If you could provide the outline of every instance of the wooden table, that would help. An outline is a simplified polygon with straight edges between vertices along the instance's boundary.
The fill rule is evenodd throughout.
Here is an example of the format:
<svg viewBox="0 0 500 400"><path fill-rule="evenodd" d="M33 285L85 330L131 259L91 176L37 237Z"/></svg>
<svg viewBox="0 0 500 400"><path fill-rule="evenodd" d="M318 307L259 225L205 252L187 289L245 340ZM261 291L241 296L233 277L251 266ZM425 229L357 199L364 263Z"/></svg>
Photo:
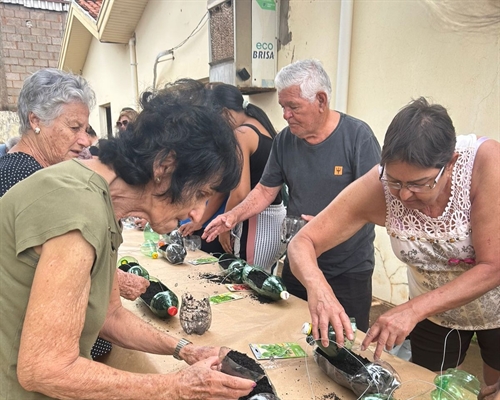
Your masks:
<svg viewBox="0 0 500 400"><path fill-rule="evenodd" d="M248 343L265 343L298 342L308 354L307 358L273 361L261 361L281 400L326 399L334 399L333 393L342 399L356 399L355 395L349 390L335 383L317 366L312 357L312 347L305 342L305 337L300 331L304 322L310 321L310 314L306 302L293 296L288 299L270 303L262 303L250 292L240 292L246 298L212 306L212 326L203 336L185 334L180 325L178 315L166 320L162 320L155 316L141 300L131 301L122 299L124 306L135 314L162 330L178 338L185 337L197 345L227 346L253 357ZM180 300L183 293L189 290L198 290L202 289L211 295L229 292L224 284L216 283L202 278L200 274L221 272L217 264L209 264L194 266L186 262L207 254L201 251L189 252L184 263L179 265L172 265L163 258L151 259L141 254L139 247L143 240L143 232L136 230L124 230L124 242L119 250L119 257L128 255L137 258L140 264L177 294ZM160 356L128 350L114 346L113 350L106 361L108 365L127 371L145 373L166 373L175 372L186 367L186 363L176 360L170 356ZM400 376L404 385L394 393L395 399L406 399L420 392L429 390L435 374L428 370L394 357L389 354L384 354L383 359L389 362ZM356 341L360 343L364 334L358 330ZM370 352L366 351L362 355L370 359Z"/></svg>

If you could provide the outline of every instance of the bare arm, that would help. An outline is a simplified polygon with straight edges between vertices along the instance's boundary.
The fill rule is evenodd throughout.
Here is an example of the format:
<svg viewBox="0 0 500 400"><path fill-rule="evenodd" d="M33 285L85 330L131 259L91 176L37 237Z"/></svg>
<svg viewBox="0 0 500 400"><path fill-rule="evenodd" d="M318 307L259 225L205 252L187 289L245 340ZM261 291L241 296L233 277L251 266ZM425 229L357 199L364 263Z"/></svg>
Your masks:
<svg viewBox="0 0 500 400"><path fill-rule="evenodd" d="M20 384L27 390L40 392L51 397L71 399L104 399L125 398L129 399L216 398L232 399L246 394L251 390L253 382L247 380L226 376L210 368L217 362L216 357L195 364L176 374L137 374L121 371L79 356L79 339L83 328L91 283L90 272L95 255L94 250L76 230L47 241L39 250L40 257L32 286L21 338L17 371ZM135 344L135 348L146 348L171 354L178 340L158 331L154 332L145 327L145 323L133 323L133 330L130 335L142 332L148 337L139 337L137 341L145 341L144 345ZM130 313L124 314L121 310L118 285L115 279L111 302L104 331L107 337L122 337L122 342L134 346L131 339L125 339L122 328L112 335L106 330L114 318L131 323L135 317ZM195 346L190 345L180 354L187 358Z"/></svg>
<svg viewBox="0 0 500 400"><path fill-rule="evenodd" d="M445 285L413 299L392 309L380 317L371 328L363 343L366 348L370 342L377 341L375 356L379 358L385 346L390 349L394 344L400 344L417 323L432 315L464 305L500 285L500 232L499 219L491 217L500 215L500 172L497 162L500 146L498 142L490 140L479 147L472 174L471 201L471 220L473 236L473 243L476 255L476 265L468 271Z"/></svg>
<svg viewBox="0 0 500 400"><path fill-rule="evenodd" d="M313 325L313 335L317 340L319 327L324 346L328 346L328 323L332 325L335 330L339 343L343 341L343 328L352 339L352 331L349 318L335 296L330 286L318 266L317 257L324 252L347 240L367 223L375 223L383 226L385 219L385 200L382 186L378 180L378 167L374 167L371 171L348 186L319 214L301 229L291 242L288 248L288 255L292 272L307 290L308 303Z"/></svg>
<svg viewBox="0 0 500 400"><path fill-rule="evenodd" d="M243 159L242 173L238 186L231 191L225 210L226 213L233 209L244 200L246 196L250 193L251 189L250 157L255 150L258 144L258 137L252 129L247 127L241 127L235 130L235 135L242 151ZM226 252L231 253L233 252L233 241L229 232L223 232L219 234L219 242Z"/></svg>
<svg viewBox="0 0 500 400"><path fill-rule="evenodd" d="M238 222L243 221L261 212L270 205L281 189L281 186L275 187L268 187L264 186L259 183L248 195L243 202L230 211L219 216L215 219L206 227L202 238L206 239L209 242L214 240L220 233L232 229Z"/></svg>

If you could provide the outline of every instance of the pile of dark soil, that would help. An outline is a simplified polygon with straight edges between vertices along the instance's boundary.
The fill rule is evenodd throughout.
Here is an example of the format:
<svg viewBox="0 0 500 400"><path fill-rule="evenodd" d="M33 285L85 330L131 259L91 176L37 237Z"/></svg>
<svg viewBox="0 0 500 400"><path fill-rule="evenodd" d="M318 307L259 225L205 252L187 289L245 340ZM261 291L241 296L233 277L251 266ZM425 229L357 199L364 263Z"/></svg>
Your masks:
<svg viewBox="0 0 500 400"><path fill-rule="evenodd" d="M267 280L269 276L263 272L258 270L253 269L248 275L248 279L252 281L258 288L262 288L263 283Z"/></svg>
<svg viewBox="0 0 500 400"><path fill-rule="evenodd" d="M145 293L144 293L140 296L147 304L151 304L151 301L154 296L158 293L166 290L167 288L159 282L154 281L150 281L150 284Z"/></svg>
<svg viewBox="0 0 500 400"><path fill-rule="evenodd" d="M200 273L199 276L202 279L204 279L210 282L219 284L226 283L227 283L227 279L224 277L220 275L209 273Z"/></svg>
<svg viewBox="0 0 500 400"><path fill-rule="evenodd" d="M226 356L238 364L252 371L260 373L265 374L264 370L256 361L246 355L246 354L231 350ZM246 396L238 398L241 400L246 400L257 394L264 393L270 393L275 394L275 393L266 375L256 383L256 387Z"/></svg>
<svg viewBox="0 0 500 400"><path fill-rule="evenodd" d="M321 397L321 400L341 400L336 394L332 392L333 393L326 394Z"/></svg>
<svg viewBox="0 0 500 400"><path fill-rule="evenodd" d="M363 366L370 363L368 359L351 352L345 355L345 357L340 357L338 356L333 358L326 355L319 347L315 350L328 360L333 366L347 374L351 376L356 374Z"/></svg>

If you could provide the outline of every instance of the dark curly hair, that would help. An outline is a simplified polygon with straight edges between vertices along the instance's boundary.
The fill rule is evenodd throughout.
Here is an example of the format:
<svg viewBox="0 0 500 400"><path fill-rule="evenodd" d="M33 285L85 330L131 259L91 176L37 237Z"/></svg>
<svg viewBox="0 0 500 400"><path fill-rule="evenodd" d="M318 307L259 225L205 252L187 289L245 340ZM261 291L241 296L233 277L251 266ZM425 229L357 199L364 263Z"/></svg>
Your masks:
<svg viewBox="0 0 500 400"><path fill-rule="evenodd" d="M128 184L143 187L153 179L154 166L160 164L169 157L173 157L175 161L175 169L169 175L171 185L164 193L157 194L179 204L196 195L196 191L207 184L216 192L227 193L236 187L239 182L241 173L241 151L230 126L221 115L221 111L211 100L211 94L201 83L190 79L183 79L167 86L158 92L143 92L141 103L142 109L135 121L128 126L126 131L119 136L104 142L100 145L99 158L103 163L112 167L117 175Z"/></svg>

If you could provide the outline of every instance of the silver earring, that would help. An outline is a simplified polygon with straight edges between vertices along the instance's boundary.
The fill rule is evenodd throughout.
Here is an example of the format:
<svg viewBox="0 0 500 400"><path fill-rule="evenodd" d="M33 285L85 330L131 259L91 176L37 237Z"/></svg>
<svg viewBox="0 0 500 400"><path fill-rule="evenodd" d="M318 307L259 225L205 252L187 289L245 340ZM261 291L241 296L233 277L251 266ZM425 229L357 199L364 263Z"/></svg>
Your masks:
<svg viewBox="0 0 500 400"><path fill-rule="evenodd" d="M155 180L158 184L161 180L161 178L160 177L156 177Z"/></svg>
<svg viewBox="0 0 500 400"><path fill-rule="evenodd" d="M34 129L35 134L39 134L41 130L39 129L41 128L37 127Z"/></svg>

